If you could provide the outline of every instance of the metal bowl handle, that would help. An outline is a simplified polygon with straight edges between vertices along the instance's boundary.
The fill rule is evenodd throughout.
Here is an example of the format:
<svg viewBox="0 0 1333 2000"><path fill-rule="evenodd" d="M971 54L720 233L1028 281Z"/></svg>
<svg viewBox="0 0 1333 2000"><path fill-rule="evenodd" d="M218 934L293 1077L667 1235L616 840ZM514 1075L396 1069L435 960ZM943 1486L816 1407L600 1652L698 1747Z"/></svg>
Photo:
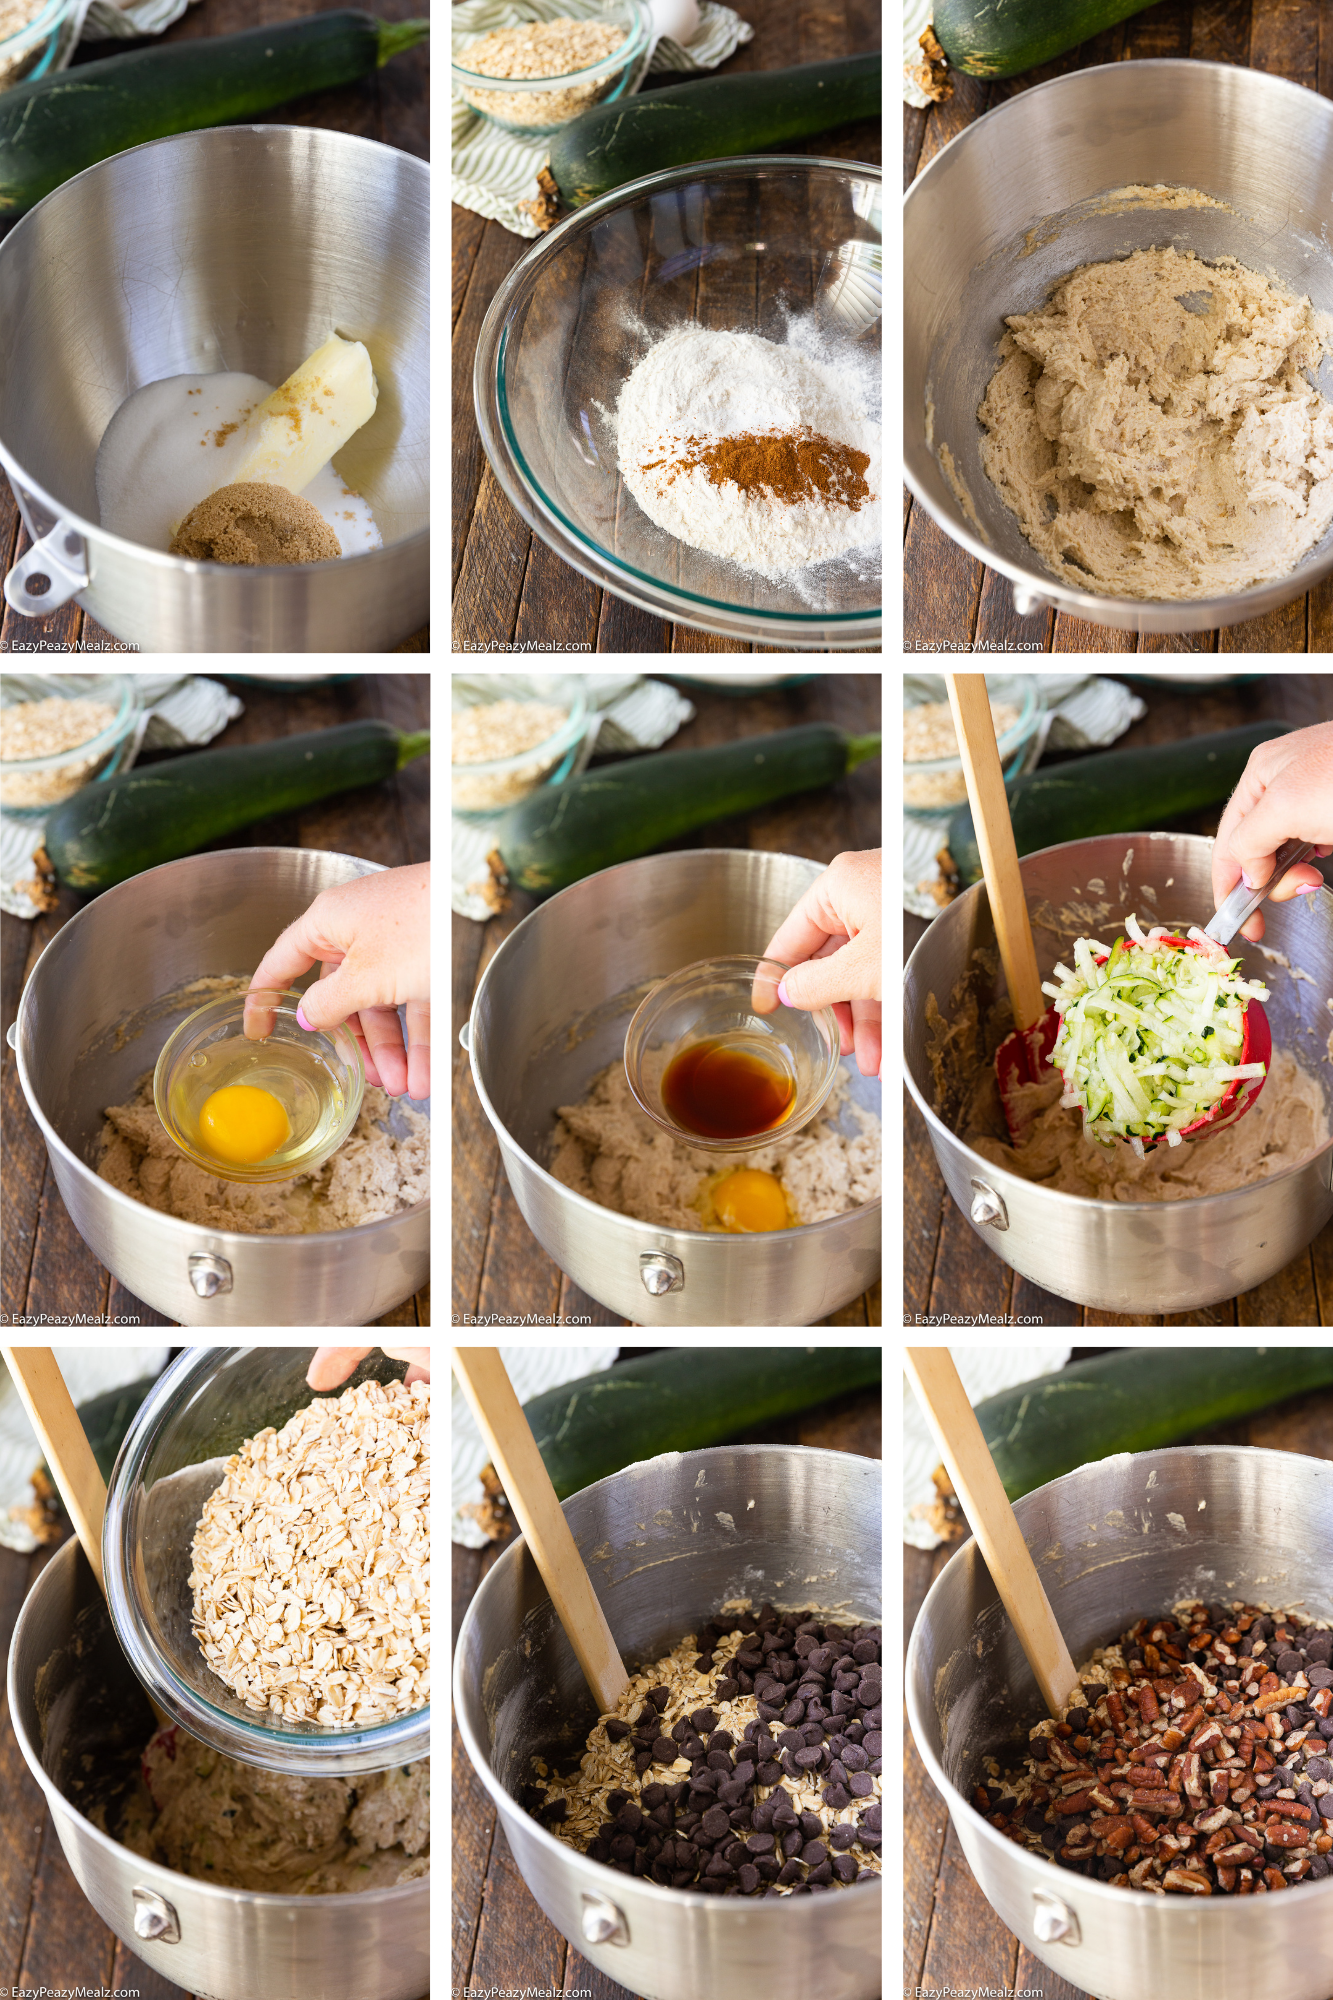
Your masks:
<svg viewBox="0 0 1333 2000"><path fill-rule="evenodd" d="M5 600L18 614L29 617L44 617L67 603L90 583L86 549L81 535L61 520L27 551L6 575L3 590ZM29 578L43 577L48 580L46 589L39 592L29 590Z"/></svg>

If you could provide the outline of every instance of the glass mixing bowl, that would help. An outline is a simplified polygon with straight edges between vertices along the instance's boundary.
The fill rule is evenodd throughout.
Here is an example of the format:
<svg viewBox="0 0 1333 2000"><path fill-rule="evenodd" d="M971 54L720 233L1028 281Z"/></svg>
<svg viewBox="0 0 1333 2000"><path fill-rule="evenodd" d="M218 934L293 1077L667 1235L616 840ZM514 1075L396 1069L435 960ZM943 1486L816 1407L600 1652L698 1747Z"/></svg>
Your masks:
<svg viewBox="0 0 1333 2000"><path fill-rule="evenodd" d="M188 1015L172 1033L158 1057L153 1080L155 1109L169 1138L191 1162L215 1178L255 1185L278 1182L314 1172L342 1145L355 1123L364 1094L365 1076L359 1046L345 1025L326 1031L305 1031L295 1018L302 996L295 990L226 994ZM201 1144L195 1112L200 1095L220 1086L250 1080L232 1073L235 1043L250 1039L254 1052L251 1066L261 1087L268 1043L290 1044L313 1061L312 1074L320 1108L314 1124L293 1129L290 1140L265 1159L251 1164L223 1161ZM259 1010L260 1000L273 1001L271 1009ZM210 1065L220 1071L215 1081L208 1077Z"/></svg>
<svg viewBox="0 0 1333 2000"><path fill-rule="evenodd" d="M814 1013L784 1006L776 992L788 965L775 959L733 954L690 964L659 983L646 995L631 1020L625 1041L625 1067L630 1089L641 1109L661 1129L694 1149L731 1154L752 1151L794 1134L816 1116L828 1097L839 1069L840 1045L836 1019L829 1007ZM714 1041L749 1054L794 1080L795 1096L787 1115L770 1127L748 1134L713 1137L675 1121L663 1098L662 1080L673 1059L695 1044Z"/></svg>
<svg viewBox="0 0 1333 2000"><path fill-rule="evenodd" d="M877 645L882 627L880 562L838 561L798 571L799 583L772 581L696 550L660 529L637 505L620 478L611 418L622 385L652 340L688 323L785 342L791 317L816 312L832 348L879 372L879 317L853 335L848 279L852 247L880 248L880 169L859 163L787 155L697 163L644 177L583 207L534 244L497 290L482 327L473 371L479 431L493 471L515 509L555 553L594 583L659 617L748 643L833 650Z"/></svg>
<svg viewBox="0 0 1333 2000"><path fill-rule="evenodd" d="M277 1429L317 1397L304 1381L314 1346L256 1348L189 1348L171 1364L145 1399L119 1452L108 1486L103 1538L104 1577L116 1634L139 1679L160 1706L197 1738L246 1763L301 1776L346 1776L412 1762L429 1755L429 1707L364 1730L342 1730L250 1709L207 1667L191 1629L191 1542L205 1500L221 1482L227 1459L249 1438L270 1425ZM332 1395L363 1381L403 1379L407 1367L375 1350Z"/></svg>
<svg viewBox="0 0 1333 2000"><path fill-rule="evenodd" d="M517 136L546 138L597 103L614 101L627 90L640 59L654 38L652 12L646 0L563 0L559 18L606 23L622 30L624 39L607 55L579 70L540 77L492 77L469 66L469 50L482 36L475 30L458 25L459 8L453 8L452 87L477 113L503 131Z"/></svg>
<svg viewBox="0 0 1333 2000"><path fill-rule="evenodd" d="M139 719L134 686L129 677L120 675L10 675L0 678L0 706L34 705L52 699L84 703L113 711L111 720L75 746L39 756L0 760L0 806L7 816L37 822L48 817L53 807L87 784L115 774Z"/></svg>

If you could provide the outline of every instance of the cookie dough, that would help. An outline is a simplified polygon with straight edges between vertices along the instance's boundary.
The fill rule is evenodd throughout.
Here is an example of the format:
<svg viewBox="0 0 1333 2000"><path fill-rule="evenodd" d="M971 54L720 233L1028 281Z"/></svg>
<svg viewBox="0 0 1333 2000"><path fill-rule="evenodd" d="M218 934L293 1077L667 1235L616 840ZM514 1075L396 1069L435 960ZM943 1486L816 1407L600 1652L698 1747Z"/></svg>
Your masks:
<svg viewBox="0 0 1333 2000"><path fill-rule="evenodd" d="M845 1070L840 1069L822 1115L797 1134L750 1151L722 1154L693 1149L655 1126L638 1107L629 1089L623 1062L615 1062L598 1074L581 1104L559 1108L550 1172L558 1181L595 1202L640 1221L665 1227L700 1230L706 1226L694 1203L705 1178L728 1166L744 1166L772 1173L782 1182L790 1207L805 1225L867 1205L881 1193L882 1131L880 1121L851 1098ZM844 1108L859 1131L850 1140L833 1122Z"/></svg>
<svg viewBox="0 0 1333 2000"><path fill-rule="evenodd" d="M1169 247L1137 251L1125 260L1083 266L1063 280L1042 310L1007 318L998 368L980 406L983 466L1039 557L1066 583L1109 595L1153 600L1222 596L1290 574L1333 521L1333 409L1305 377L1333 347L1333 336L1309 304L1228 258L1211 265Z"/></svg>
<svg viewBox="0 0 1333 2000"><path fill-rule="evenodd" d="M226 485L196 505L181 523L170 544L170 553L187 558L245 566L303 564L340 558L343 550L333 528L310 502L278 485L248 481Z"/></svg>
<svg viewBox="0 0 1333 2000"><path fill-rule="evenodd" d="M399 1112L409 1136L398 1140L388 1126L391 1101L383 1090L367 1085L356 1123L343 1145L318 1171L283 1182L251 1185L213 1178L182 1155L165 1132L154 1106L150 1071L129 1103L106 1109L98 1176L150 1208L202 1226L255 1234L295 1234L343 1229L387 1217L429 1198L430 1120L403 1103Z"/></svg>
<svg viewBox="0 0 1333 2000"><path fill-rule="evenodd" d="M1083 1137L1081 1111L1060 1107L1061 1080L1022 1087L1019 1096L1042 1108L1024 1145L1019 1149L986 1134L966 1133L966 1143L984 1158L1043 1186L1089 1199L1128 1202L1185 1200L1245 1187L1283 1171L1316 1152L1330 1137L1329 1107L1318 1079L1300 1067L1289 1050L1275 1050L1264 1086L1253 1106L1236 1122L1174 1148L1154 1147L1139 1161L1127 1145L1104 1146Z"/></svg>
<svg viewBox="0 0 1333 2000"><path fill-rule="evenodd" d="M177 1725L158 1730L143 1754L139 1786L126 1804L117 1833L122 1845L149 1859L216 1886L278 1894L344 1893L404 1883L429 1873L429 1760L348 1780L328 1777L305 1778L259 1769L205 1747Z"/></svg>

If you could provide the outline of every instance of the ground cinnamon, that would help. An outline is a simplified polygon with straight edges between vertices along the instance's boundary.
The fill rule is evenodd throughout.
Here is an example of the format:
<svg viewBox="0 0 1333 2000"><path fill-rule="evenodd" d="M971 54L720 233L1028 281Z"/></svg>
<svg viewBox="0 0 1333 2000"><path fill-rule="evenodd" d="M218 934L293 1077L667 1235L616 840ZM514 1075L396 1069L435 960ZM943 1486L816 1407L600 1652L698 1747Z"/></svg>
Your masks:
<svg viewBox="0 0 1333 2000"><path fill-rule="evenodd" d="M767 491L777 500L792 505L815 499L831 500L857 512L871 494L864 476L870 462L869 454L807 429L794 433L741 433L707 440L692 436L684 441L686 449L679 457L646 462L644 470L671 464L668 479L673 480L681 471L703 468L714 486L731 481L749 495Z"/></svg>

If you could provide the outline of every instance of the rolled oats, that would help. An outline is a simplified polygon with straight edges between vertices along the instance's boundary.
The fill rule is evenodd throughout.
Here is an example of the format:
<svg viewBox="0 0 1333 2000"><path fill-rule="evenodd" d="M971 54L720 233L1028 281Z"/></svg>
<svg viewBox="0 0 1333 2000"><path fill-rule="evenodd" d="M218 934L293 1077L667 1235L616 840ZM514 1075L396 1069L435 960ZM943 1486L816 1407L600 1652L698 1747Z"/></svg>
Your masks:
<svg viewBox="0 0 1333 2000"><path fill-rule="evenodd" d="M429 1702L429 1383L367 1382L299 1410L280 1431L263 1429L228 1460L222 1481L205 1504L193 1541L194 1632L208 1665L251 1708L340 1728L374 1726Z"/></svg>
<svg viewBox="0 0 1333 2000"><path fill-rule="evenodd" d="M469 46L457 60L458 68L497 78L525 79L566 76L599 62L626 39L626 30L614 23L560 18L491 31ZM505 123L537 127L564 124L597 100L616 79L614 74L548 92L495 92L463 86L461 95L476 109Z"/></svg>

